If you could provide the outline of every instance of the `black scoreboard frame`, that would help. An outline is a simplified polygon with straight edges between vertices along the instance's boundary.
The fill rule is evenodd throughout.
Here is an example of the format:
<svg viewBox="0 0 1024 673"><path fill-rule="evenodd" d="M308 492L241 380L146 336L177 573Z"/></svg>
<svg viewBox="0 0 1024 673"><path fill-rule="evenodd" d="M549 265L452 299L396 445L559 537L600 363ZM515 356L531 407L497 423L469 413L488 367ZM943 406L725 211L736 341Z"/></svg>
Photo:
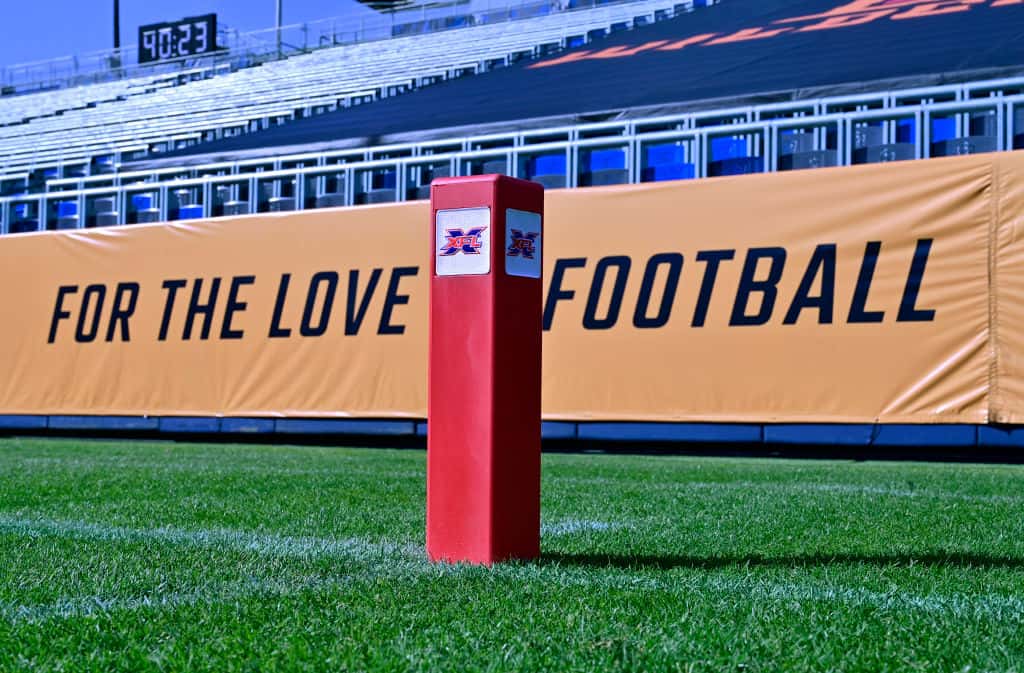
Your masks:
<svg viewBox="0 0 1024 673"><path fill-rule="evenodd" d="M175 21L157 23L138 26L138 61L140 65L217 52L217 15L212 13L190 17Z"/></svg>

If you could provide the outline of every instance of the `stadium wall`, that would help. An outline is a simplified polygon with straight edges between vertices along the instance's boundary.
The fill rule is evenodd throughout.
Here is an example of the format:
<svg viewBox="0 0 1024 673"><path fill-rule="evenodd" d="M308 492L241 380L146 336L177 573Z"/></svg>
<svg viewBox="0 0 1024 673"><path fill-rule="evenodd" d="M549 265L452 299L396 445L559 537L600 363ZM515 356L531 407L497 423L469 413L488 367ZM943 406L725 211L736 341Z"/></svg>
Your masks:
<svg viewBox="0 0 1024 673"><path fill-rule="evenodd" d="M816 434L827 443L880 443L898 427L927 444L1021 441L1013 426L1024 421L1024 152L777 174L550 192L547 197L544 412L549 437L756 442L802 442ZM0 306L1 428L99 429L112 423L131 430L417 434L425 417L428 207L422 202L299 213L9 236L0 240Z"/></svg>

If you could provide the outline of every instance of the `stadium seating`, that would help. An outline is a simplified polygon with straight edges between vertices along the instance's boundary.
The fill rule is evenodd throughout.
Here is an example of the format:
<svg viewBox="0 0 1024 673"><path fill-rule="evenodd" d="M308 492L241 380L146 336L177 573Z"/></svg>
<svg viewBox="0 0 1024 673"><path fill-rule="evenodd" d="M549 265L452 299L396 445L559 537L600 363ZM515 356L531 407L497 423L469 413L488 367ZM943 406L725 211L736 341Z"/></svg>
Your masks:
<svg viewBox="0 0 1024 673"><path fill-rule="evenodd" d="M49 180L45 193L0 197L0 232L92 226L427 199L433 177L501 172L536 180L549 188L594 186L684 179L857 164L1022 148L1024 121L1024 78L974 82L929 89L923 103L900 91L808 100L590 124L330 151L134 171Z"/></svg>
<svg viewBox="0 0 1024 673"><path fill-rule="evenodd" d="M100 168L100 158L123 160L256 130L322 112L391 97L422 86L505 65L524 57L539 55L565 46L570 38L603 35L615 25L629 25L636 16L670 15L674 11L687 11L693 3L670 0L641 0L534 18L330 48L187 83L166 77L97 84L55 92L0 98L0 170L7 174L48 167L63 175L88 173Z"/></svg>
<svg viewBox="0 0 1024 673"><path fill-rule="evenodd" d="M757 22L784 21L796 11L788 0L740 1L682 16L696 4L643 0L419 35L438 26L397 27L395 39L330 48L233 72L161 74L24 96L0 97L0 185L0 233L381 203L426 198L435 177L500 172L534 180L549 188L597 186L826 167L1024 148L1024 76L978 78L978 67L961 76L951 70L965 63L997 70L1007 62L1024 63L1019 46L1003 38L1021 7L985 7L968 15L939 15L920 22L876 21L848 33L795 32L784 40L741 41L710 49L676 49L670 39L702 39ZM643 109L634 106L687 100L701 92L755 92L769 80L795 88L751 98L700 100L684 106ZM889 38L902 32L917 38L897 50L907 64L864 57L863 37ZM807 54L791 45L834 47L828 71L807 71ZM947 48L921 38L944 32L954 20L963 39ZM900 81L844 83L843 77L879 77L893 70L905 75ZM800 11L834 7L840 0L803 0ZM986 39L1001 41L1005 49L976 50ZM950 83L931 84L936 67ZM804 83L830 84L828 89L802 89ZM443 122L462 120L469 125L444 127ZM502 96L501 91L524 91L529 95ZM638 45L657 45L633 54Z"/></svg>

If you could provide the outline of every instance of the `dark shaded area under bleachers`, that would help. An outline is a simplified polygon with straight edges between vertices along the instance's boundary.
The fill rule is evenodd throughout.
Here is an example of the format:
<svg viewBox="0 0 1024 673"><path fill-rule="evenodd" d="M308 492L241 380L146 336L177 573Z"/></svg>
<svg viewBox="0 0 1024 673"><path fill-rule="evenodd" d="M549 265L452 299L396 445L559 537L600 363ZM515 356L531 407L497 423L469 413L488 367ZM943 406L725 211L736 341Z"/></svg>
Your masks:
<svg viewBox="0 0 1024 673"><path fill-rule="evenodd" d="M229 156L233 153L272 147L314 145L354 138L380 143L419 131L549 117L576 117L627 109L776 92L795 92L901 78L903 86L960 80L955 73L996 72L1024 65L1024 4L921 2L913 0L878 0L867 6L839 0L730 0L715 7L610 36L545 58L565 61L555 65L536 67L539 62L525 62L487 73L435 85L404 95L301 120L257 133L199 145L165 156L208 155ZM716 169L717 174L747 171L727 157ZM680 48L670 48L697 36L706 36Z"/></svg>

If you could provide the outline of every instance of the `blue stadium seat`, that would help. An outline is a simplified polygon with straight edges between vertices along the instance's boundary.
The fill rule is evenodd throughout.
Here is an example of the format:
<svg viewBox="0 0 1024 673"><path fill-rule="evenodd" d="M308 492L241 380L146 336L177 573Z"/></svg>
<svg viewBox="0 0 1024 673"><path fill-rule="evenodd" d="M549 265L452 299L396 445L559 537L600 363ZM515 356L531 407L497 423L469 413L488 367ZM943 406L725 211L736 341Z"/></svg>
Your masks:
<svg viewBox="0 0 1024 673"><path fill-rule="evenodd" d="M967 137L957 138L931 143L930 154L935 157L973 154L997 151L997 139L993 136L969 136Z"/></svg>
<svg viewBox="0 0 1024 673"><path fill-rule="evenodd" d="M694 165L686 163L652 166L644 168L642 178L644 182L668 181L672 180L693 179L696 175Z"/></svg>
<svg viewBox="0 0 1024 673"><path fill-rule="evenodd" d="M113 197L105 196L103 197L98 197L87 202L86 215L86 226L112 226L118 224L119 214L117 208L117 199Z"/></svg>
<svg viewBox="0 0 1024 673"><path fill-rule="evenodd" d="M378 171L373 174L371 181L373 189L395 189L397 182L397 173L393 170L384 170L382 171Z"/></svg>
<svg viewBox="0 0 1024 673"><path fill-rule="evenodd" d="M563 188L567 186L566 180L567 168L566 156L563 151L549 154L538 155L530 158L527 163L527 173L528 179L538 182L549 188Z"/></svg>
<svg viewBox="0 0 1024 673"><path fill-rule="evenodd" d="M764 162L763 157L748 155L748 144L746 138L728 137L718 137L710 139L710 160L708 164L708 176L720 176L735 175L764 172Z"/></svg>
<svg viewBox="0 0 1024 673"><path fill-rule="evenodd" d="M654 145L646 147L646 155L641 177L642 181L649 182L685 179L691 179L696 176L695 165L685 161L685 151L683 147L673 143Z"/></svg>
<svg viewBox="0 0 1024 673"><path fill-rule="evenodd" d="M779 140L778 171L825 167L838 165L838 153L834 150L823 150L815 148L815 134L808 129L801 132L789 131L780 134Z"/></svg>
<svg viewBox="0 0 1024 673"><path fill-rule="evenodd" d="M814 150L814 134L810 132L785 131L779 134L779 155L790 155Z"/></svg>
<svg viewBox="0 0 1024 673"><path fill-rule="evenodd" d="M585 186L598 186L628 183L629 176L626 166L626 152L622 149L595 149L584 155L584 170L580 176L580 185Z"/></svg>
<svg viewBox="0 0 1024 673"><path fill-rule="evenodd" d="M24 203L18 203L13 205L12 210L12 221L10 227L11 233L22 233L26 232L37 231L39 227L39 221L35 214L35 210L32 204Z"/></svg>
<svg viewBox="0 0 1024 673"><path fill-rule="evenodd" d="M369 188L366 192L357 191L355 198L356 203L363 204L389 203L397 200L397 175L395 170L383 169L374 169L370 175L369 180ZM361 184L357 179L356 185Z"/></svg>
<svg viewBox="0 0 1024 673"><path fill-rule="evenodd" d="M994 113L984 113L972 115L969 120L969 136L991 136L993 137L998 135L998 126L997 119Z"/></svg>
<svg viewBox="0 0 1024 673"><path fill-rule="evenodd" d="M102 156L98 156L93 159L93 169L95 173L111 173L115 172L115 160L113 155L104 155Z"/></svg>
<svg viewBox="0 0 1024 673"><path fill-rule="evenodd" d="M955 138L956 136L956 120L952 118L933 118L931 121L931 138L932 142L938 142Z"/></svg>
<svg viewBox="0 0 1024 673"><path fill-rule="evenodd" d="M589 168L591 171L615 169L625 169L626 165L626 154L624 150L620 149L605 149L603 150L595 150L589 153Z"/></svg>
<svg viewBox="0 0 1024 673"><path fill-rule="evenodd" d="M78 206L77 201L72 201L62 201L57 203L57 214L58 218L78 216Z"/></svg>
<svg viewBox="0 0 1024 673"><path fill-rule="evenodd" d="M161 218L161 213L159 208L155 206L155 202L153 194L133 194L131 197L131 205L129 222L136 223L151 223L158 222Z"/></svg>
<svg viewBox="0 0 1024 673"><path fill-rule="evenodd" d="M932 119L932 135L930 149L930 154L935 157L960 155L996 151L998 147L996 120L992 115L977 115L972 117L968 126L968 136L958 136L956 129L956 120L951 117Z"/></svg>
<svg viewBox="0 0 1024 673"><path fill-rule="evenodd" d="M566 171L566 157L563 152L553 153L554 154L539 155L531 159L530 164L530 172L531 176L544 175L564 175Z"/></svg>
<svg viewBox="0 0 1024 673"><path fill-rule="evenodd" d="M68 200L66 201L61 201L56 204L56 228L61 230L66 229L76 229L79 225L78 208L78 204L76 200Z"/></svg>
<svg viewBox="0 0 1024 673"><path fill-rule="evenodd" d="M17 177L4 180L0 183L0 196L12 196L25 193L28 189L28 182L26 177Z"/></svg>
<svg viewBox="0 0 1024 673"><path fill-rule="evenodd" d="M916 138L916 122L913 118L897 119L896 128L896 139L897 143L914 143Z"/></svg>
<svg viewBox="0 0 1024 673"><path fill-rule="evenodd" d="M742 138L728 137L715 137L710 140L710 155L712 160L717 160L738 158L747 156L747 144L746 139Z"/></svg>
<svg viewBox="0 0 1024 673"><path fill-rule="evenodd" d="M764 171L764 164L763 157L753 156L746 157L738 157L709 162L708 171L710 176L726 176L759 173Z"/></svg>
<svg viewBox="0 0 1024 673"><path fill-rule="evenodd" d="M178 213L178 220L184 220L199 219L203 218L203 206L200 204L193 204L180 207Z"/></svg>
<svg viewBox="0 0 1024 673"><path fill-rule="evenodd" d="M915 142L903 142L891 143L887 142L882 122L873 122L868 125L854 127L853 136L853 148L851 160L853 164L877 163L913 159L915 158Z"/></svg>

